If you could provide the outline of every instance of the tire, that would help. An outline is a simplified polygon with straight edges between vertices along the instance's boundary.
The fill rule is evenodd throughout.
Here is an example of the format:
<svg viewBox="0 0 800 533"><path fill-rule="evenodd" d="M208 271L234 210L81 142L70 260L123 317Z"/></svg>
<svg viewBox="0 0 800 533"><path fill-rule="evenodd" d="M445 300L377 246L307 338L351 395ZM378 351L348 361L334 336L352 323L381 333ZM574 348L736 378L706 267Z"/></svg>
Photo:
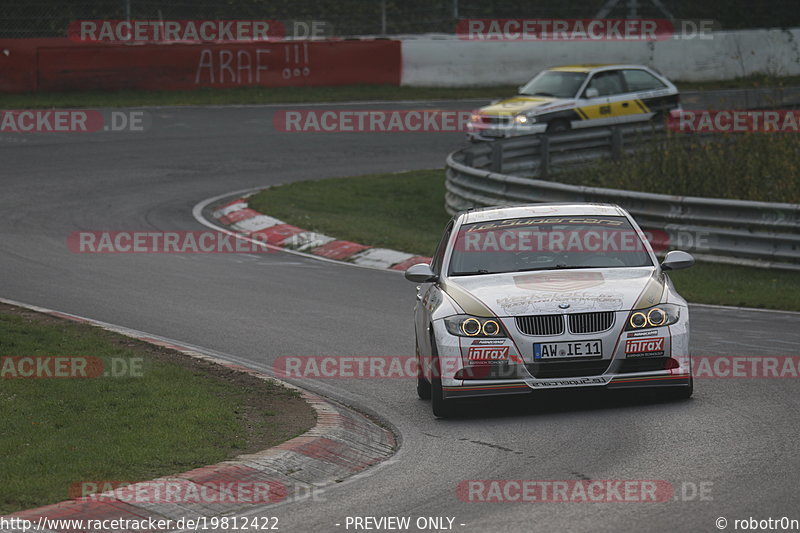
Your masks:
<svg viewBox="0 0 800 533"><path fill-rule="evenodd" d="M557 133L571 130L570 125L567 121L561 120L557 120L550 123L547 128L546 133Z"/></svg>
<svg viewBox="0 0 800 533"><path fill-rule="evenodd" d="M667 388L660 393L661 397L668 400L683 400L688 399L692 396L693 392L693 378L690 378L688 386L672 387Z"/></svg>
<svg viewBox="0 0 800 533"><path fill-rule="evenodd" d="M424 376L422 365L419 354L419 350L417 347L417 394L420 399L425 400L431 400L431 384Z"/></svg>
<svg viewBox="0 0 800 533"><path fill-rule="evenodd" d="M432 338L432 363L435 374L430 383L431 395L431 405L434 416L438 418L449 418L455 413L454 401L446 399L443 392L441 377L441 373L438 355L438 351L435 343L435 339Z"/></svg>

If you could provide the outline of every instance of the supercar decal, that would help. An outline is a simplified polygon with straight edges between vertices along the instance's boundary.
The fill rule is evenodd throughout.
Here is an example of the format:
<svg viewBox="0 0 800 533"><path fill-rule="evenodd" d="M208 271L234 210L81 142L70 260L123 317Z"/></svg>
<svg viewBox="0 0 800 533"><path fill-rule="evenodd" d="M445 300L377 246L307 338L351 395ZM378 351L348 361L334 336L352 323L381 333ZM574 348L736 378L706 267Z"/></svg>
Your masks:
<svg viewBox="0 0 800 533"><path fill-rule="evenodd" d="M602 285L605 281L602 272L588 272L572 271L570 272L544 273L525 274L513 277L516 286L522 289L531 290L537 290L558 292L563 291L576 291Z"/></svg>
<svg viewBox="0 0 800 533"><path fill-rule="evenodd" d="M511 296L497 299L497 304L508 314L513 316L540 313L560 312L559 305L568 305L571 312L610 311L622 310L624 300L621 293L599 293L571 292L561 293L555 292L553 293L541 293L529 296Z"/></svg>

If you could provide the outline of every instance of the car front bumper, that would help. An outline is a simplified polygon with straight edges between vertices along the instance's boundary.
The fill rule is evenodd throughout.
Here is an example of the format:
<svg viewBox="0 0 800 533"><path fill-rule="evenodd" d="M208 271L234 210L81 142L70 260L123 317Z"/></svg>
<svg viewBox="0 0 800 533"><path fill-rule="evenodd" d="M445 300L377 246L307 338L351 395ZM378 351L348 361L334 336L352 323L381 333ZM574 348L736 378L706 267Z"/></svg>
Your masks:
<svg viewBox="0 0 800 533"><path fill-rule="evenodd" d="M531 393L535 390L593 387L603 387L609 389L689 386L691 376L691 360L688 350L688 318L685 314L673 325L647 329L642 332L623 331L628 311L618 311L616 325L607 332L577 335L568 333L552 337L535 337L521 334L515 327L514 318L501 318L505 330L510 332L511 338L491 341L454 336L446 330L441 320L433 322L440 365L443 393L446 398L459 398ZM598 359L545 362L535 360L533 344L538 343L568 342L575 340L583 341L589 338L602 341L604 357ZM470 358L471 350L493 348L507 351L507 358L502 361L476 365ZM646 355L629 353L628 343L631 339L640 341L663 339L662 351ZM628 337L632 333L639 336Z"/></svg>
<svg viewBox="0 0 800 533"><path fill-rule="evenodd" d="M512 125L491 124L493 125L471 122L467 125L467 136L469 140L480 141L489 141L516 136L529 135L544 133L547 129L547 124L543 123L536 123L525 125L510 124Z"/></svg>

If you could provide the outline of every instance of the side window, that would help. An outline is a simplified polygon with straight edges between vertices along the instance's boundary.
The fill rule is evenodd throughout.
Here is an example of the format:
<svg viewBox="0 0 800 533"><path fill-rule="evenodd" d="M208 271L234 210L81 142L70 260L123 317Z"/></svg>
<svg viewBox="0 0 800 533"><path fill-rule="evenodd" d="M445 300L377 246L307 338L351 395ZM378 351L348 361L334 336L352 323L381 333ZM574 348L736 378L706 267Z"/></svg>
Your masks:
<svg viewBox="0 0 800 533"><path fill-rule="evenodd" d="M438 245L433 257L431 268L436 275L440 274L444 258L444 256L454 223L452 219L446 228L443 236Z"/></svg>
<svg viewBox="0 0 800 533"><path fill-rule="evenodd" d="M622 78L619 71L608 71L606 72L601 72L594 75L587 86L587 90L591 88L597 89L599 97L608 96L618 94L625 92Z"/></svg>
<svg viewBox="0 0 800 533"><path fill-rule="evenodd" d="M630 92L635 92L656 90L666 88L666 85L651 74L642 70L624 70L623 73L624 78Z"/></svg>

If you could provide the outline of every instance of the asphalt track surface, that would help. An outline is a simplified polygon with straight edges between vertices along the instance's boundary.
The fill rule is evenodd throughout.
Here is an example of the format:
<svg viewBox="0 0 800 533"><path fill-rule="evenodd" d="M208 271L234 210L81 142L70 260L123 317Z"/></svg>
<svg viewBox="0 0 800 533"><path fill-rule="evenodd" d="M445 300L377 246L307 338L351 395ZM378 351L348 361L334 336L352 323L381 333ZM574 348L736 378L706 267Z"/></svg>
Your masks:
<svg viewBox="0 0 800 533"><path fill-rule="evenodd" d="M202 347L257 368L268 369L276 357L287 355L413 355L413 286L399 274L321 262L280 252L260 255L222 254L75 254L66 249L66 236L75 230L204 230L192 216L192 207L204 199L235 190L300 180L443 166L444 155L462 142L460 133L359 134L287 134L274 131L271 119L276 107L151 108L152 127L143 133L0 135L0 235L0 296L125 326ZM279 517L281 531L344 531L349 516L453 517L454 531L716 531L715 519L726 516L731 531L735 518L800 518L797 482L800 477L800 379L706 379L697 382L695 396L690 401L664 402L634 394L554 393L478 404L460 419L434 420L428 403L417 399L410 379L309 380L298 384L371 411L394 426L403 442L393 460L324 492L324 501L290 503L254 512ZM659 503L472 503L459 500L455 492L460 481L477 479L562 480L666 480L678 488L678 499ZM693 306L692 311L692 353L707 355L798 355L800 315ZM710 488L710 500L690 497L700 484ZM419 103L396 108L441 107ZM387 104L349 106L387 109Z"/></svg>

